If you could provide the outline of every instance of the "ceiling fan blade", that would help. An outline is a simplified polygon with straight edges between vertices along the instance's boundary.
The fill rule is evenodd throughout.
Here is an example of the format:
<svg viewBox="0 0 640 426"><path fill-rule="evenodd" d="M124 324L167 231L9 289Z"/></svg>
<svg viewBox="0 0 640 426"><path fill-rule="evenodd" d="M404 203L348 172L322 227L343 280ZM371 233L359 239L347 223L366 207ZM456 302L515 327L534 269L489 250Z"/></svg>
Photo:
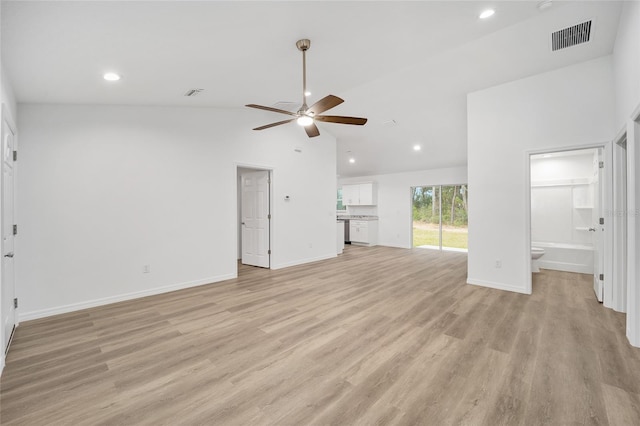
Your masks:
<svg viewBox="0 0 640 426"><path fill-rule="evenodd" d="M319 129L317 127L314 123L312 123L309 125L304 127L307 134L309 138L315 137L320 135Z"/></svg>
<svg viewBox="0 0 640 426"><path fill-rule="evenodd" d="M261 130L273 127L291 122L295 120L295 118L287 120L286 120L269 124L252 129L254 130Z"/></svg>
<svg viewBox="0 0 640 426"><path fill-rule="evenodd" d="M279 113L295 116L298 114L288 111L271 107L253 104L249 104L244 106L249 107Z"/></svg>
<svg viewBox="0 0 640 426"><path fill-rule="evenodd" d="M314 120L325 122L344 124L357 125L363 125L367 122L367 118L352 117L340 116L325 116L319 115L321 116L314 116Z"/></svg>
<svg viewBox="0 0 640 426"><path fill-rule="evenodd" d="M307 113L319 114L337 106L338 105L344 102L344 100L340 98L333 95L328 95L315 103L307 109Z"/></svg>

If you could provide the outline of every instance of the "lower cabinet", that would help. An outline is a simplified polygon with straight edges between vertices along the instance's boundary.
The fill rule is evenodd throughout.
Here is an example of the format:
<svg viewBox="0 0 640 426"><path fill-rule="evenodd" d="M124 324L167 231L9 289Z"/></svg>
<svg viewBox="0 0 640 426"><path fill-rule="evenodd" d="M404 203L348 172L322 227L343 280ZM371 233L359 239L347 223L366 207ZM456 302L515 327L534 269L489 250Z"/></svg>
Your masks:
<svg viewBox="0 0 640 426"><path fill-rule="evenodd" d="M368 245L370 246L377 245L377 235L378 221L350 220L350 240L352 244Z"/></svg>

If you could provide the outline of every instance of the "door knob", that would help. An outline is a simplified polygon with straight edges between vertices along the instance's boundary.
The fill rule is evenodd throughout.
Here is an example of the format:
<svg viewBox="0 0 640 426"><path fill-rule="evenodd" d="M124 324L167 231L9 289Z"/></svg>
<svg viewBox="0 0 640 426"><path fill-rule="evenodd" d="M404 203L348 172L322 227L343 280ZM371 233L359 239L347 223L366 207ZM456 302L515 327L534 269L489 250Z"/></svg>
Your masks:
<svg viewBox="0 0 640 426"><path fill-rule="evenodd" d="M596 232L596 228L589 228L588 231L592 232Z"/></svg>
<svg viewBox="0 0 640 426"><path fill-rule="evenodd" d="M12 258L14 257L14 253L13 252L9 252L11 253L7 253L6 255L3 256L7 258Z"/></svg>

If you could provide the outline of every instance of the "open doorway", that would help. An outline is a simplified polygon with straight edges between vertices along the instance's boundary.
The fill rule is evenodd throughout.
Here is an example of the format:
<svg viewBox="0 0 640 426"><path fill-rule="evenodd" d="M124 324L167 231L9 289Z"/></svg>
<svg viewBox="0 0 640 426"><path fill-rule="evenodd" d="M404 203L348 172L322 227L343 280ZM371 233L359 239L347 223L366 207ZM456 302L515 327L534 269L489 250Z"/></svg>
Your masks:
<svg viewBox="0 0 640 426"><path fill-rule="evenodd" d="M239 264L265 268L270 268L271 246L271 170L245 167L237 167L237 196L238 256Z"/></svg>
<svg viewBox="0 0 640 426"><path fill-rule="evenodd" d="M610 224L605 222L605 200L604 147L588 148L532 154L529 158L530 182L530 214L531 270L534 275L544 270L567 272L592 276L594 294L598 301L602 302L606 285L604 270L606 229Z"/></svg>
<svg viewBox="0 0 640 426"><path fill-rule="evenodd" d="M442 250L467 251L468 247L468 187L465 183L458 185L433 185L411 187L412 211L412 247L425 248Z"/></svg>

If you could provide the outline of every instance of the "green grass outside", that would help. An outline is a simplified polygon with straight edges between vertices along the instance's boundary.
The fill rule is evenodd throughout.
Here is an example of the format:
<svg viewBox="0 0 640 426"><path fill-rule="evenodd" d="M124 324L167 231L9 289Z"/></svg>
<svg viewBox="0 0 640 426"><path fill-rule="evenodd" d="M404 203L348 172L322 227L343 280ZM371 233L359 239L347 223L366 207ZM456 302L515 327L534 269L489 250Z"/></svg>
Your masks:
<svg viewBox="0 0 640 426"><path fill-rule="evenodd" d="M413 227L413 243L414 247L424 245L439 246L439 231L437 230L420 229ZM443 247L468 249L468 233L452 232L448 232L443 229Z"/></svg>

